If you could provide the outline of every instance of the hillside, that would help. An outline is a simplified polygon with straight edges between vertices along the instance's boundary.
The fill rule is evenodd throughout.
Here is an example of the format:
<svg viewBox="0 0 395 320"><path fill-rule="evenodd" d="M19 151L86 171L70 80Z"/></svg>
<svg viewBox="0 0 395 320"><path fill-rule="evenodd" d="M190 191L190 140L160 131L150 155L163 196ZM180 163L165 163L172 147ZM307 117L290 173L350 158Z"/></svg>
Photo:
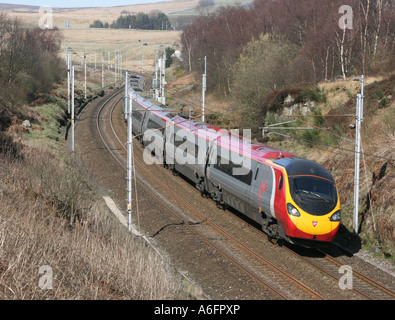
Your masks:
<svg viewBox="0 0 395 320"><path fill-rule="evenodd" d="M133 239L124 227L116 220L85 174L78 168L78 164L70 153L65 143L66 129L68 122L67 85L64 61L58 55L60 43L57 30L28 29L0 15L0 33L4 35L0 57L0 167L0 284L0 300L61 299L180 299L179 276L152 250L139 240ZM80 72L76 77L76 108L82 107L84 101ZM96 97L107 89L112 90L112 86L99 90L100 83L88 81L88 98ZM114 79L113 71L106 70L106 77Z"/></svg>
<svg viewBox="0 0 395 320"><path fill-rule="evenodd" d="M143 4L123 6L109 7L85 8L73 8L61 9L55 8L53 11L53 21L54 27L64 28L68 20L71 28L88 28L91 23L95 20L99 20L110 23L118 18L122 14L132 14L140 12L148 13L153 10L159 10L166 14L175 14L178 12L192 9L196 7L198 3L198 0L179 0L175 1L166 1L147 4ZM31 25L37 25L41 15L38 12L38 7L7 5L1 5L0 10L5 11L12 17L16 17L22 21Z"/></svg>

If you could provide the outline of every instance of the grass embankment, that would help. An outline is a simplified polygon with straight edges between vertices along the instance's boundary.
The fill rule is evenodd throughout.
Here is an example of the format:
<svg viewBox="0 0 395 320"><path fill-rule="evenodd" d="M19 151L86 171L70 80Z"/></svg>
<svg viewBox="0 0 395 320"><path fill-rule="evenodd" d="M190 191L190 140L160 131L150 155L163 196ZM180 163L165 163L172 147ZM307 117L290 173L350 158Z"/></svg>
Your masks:
<svg viewBox="0 0 395 320"><path fill-rule="evenodd" d="M66 119L67 103L64 98L64 88L61 87L49 95L41 97L41 104L23 107L24 112L30 114L31 128L21 128L21 120L15 119L8 131L14 138L14 143L7 139L6 146L1 147L0 161L0 299L175 299L184 297L180 289L182 281L179 276L149 247L143 242L131 236L123 226L115 219L78 169L64 147L64 127Z"/></svg>

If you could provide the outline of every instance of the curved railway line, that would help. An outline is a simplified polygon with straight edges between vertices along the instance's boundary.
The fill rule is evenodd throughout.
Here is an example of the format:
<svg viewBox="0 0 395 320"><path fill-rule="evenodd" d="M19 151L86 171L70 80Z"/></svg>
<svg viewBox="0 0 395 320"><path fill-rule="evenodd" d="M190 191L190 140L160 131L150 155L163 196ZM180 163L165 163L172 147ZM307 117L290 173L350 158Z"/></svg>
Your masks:
<svg viewBox="0 0 395 320"><path fill-rule="evenodd" d="M339 289L338 282L341 275L338 273L339 267L345 264L322 251L313 253L313 257L301 254L287 246L274 246L268 242L262 232L250 226L243 220L227 211L222 211L222 214L238 221L243 227L253 231L261 242L251 244L246 236L234 236L227 226L221 226L214 217L202 213L172 190L163 181L152 174L142 159L142 148L135 148L135 156L134 161L136 166L138 186L166 212L180 225L184 226L192 233L249 277L265 288L267 295L275 299L395 299L395 292L389 288L353 270L353 289L345 291ZM126 137L126 126L114 125L114 111L123 97L118 91L104 102L98 109L96 113L96 128L102 142L107 150L122 169L126 171L126 145L121 141L120 136ZM303 271L293 272L294 268L281 265L272 257L268 258L271 254L263 252L259 247L266 246L272 251L277 250L278 254L290 260L290 264L296 265ZM317 273L316 278L325 278L323 287L314 287L309 280L299 275L308 267L311 272ZM332 288L328 289L328 283L333 283ZM183 180L177 176L173 178Z"/></svg>

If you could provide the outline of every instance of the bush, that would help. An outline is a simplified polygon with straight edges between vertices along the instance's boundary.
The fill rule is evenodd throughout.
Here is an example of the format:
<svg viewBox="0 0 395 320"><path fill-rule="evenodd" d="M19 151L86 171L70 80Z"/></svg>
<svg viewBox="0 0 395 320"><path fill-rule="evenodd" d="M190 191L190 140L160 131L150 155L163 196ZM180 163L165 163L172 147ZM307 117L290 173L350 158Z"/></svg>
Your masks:
<svg viewBox="0 0 395 320"><path fill-rule="evenodd" d="M91 209L92 203L88 201L92 196L90 188L84 181L75 168L70 164L61 162L48 152L37 152L33 150L28 156L31 160L26 170L26 175L28 179L28 184L30 188L36 194L47 204L55 208L58 216L67 220L71 223L86 219L86 212Z"/></svg>
<svg viewBox="0 0 395 320"><path fill-rule="evenodd" d="M325 118L322 115L321 109L319 108L314 108L311 113L313 115L315 115L315 117L313 117L313 121L314 125L319 126L317 127L322 127L325 122Z"/></svg>
<svg viewBox="0 0 395 320"><path fill-rule="evenodd" d="M171 56L173 55L175 51L174 49L170 47L166 47L166 68L169 68L173 62L173 60Z"/></svg>
<svg viewBox="0 0 395 320"><path fill-rule="evenodd" d="M258 121L264 117L267 111L273 111L281 105L288 93L282 90L277 90L272 94L273 90L283 87L288 78L289 71L292 69L296 51L295 46L291 44L279 37L271 37L268 35L261 35L259 39L250 41L238 60L233 66L232 94L236 99L239 104L238 111L242 116L244 121L256 125Z"/></svg>
<svg viewBox="0 0 395 320"><path fill-rule="evenodd" d="M320 103L326 103L327 100L326 95L318 86L309 86L305 88L304 88L302 92L302 95L306 102L307 100L314 101Z"/></svg>
<svg viewBox="0 0 395 320"><path fill-rule="evenodd" d="M315 130L304 130L303 135L304 142L307 146L311 148L314 147L315 143L320 141L320 135L318 131L318 130L313 129Z"/></svg>
<svg viewBox="0 0 395 320"><path fill-rule="evenodd" d="M9 158L12 159L18 159L22 158L22 153L21 153L23 146L19 143L18 142L14 142L12 138L4 133L0 131L0 154L4 155Z"/></svg>
<svg viewBox="0 0 395 320"><path fill-rule="evenodd" d="M0 14L0 35L1 39L0 62L0 94L9 104L15 105L19 102L30 101L34 100L36 94L50 91L54 82L58 82L64 78L65 72L65 68L63 60L59 58L58 54L62 36L58 29L46 30L24 28L18 20L13 20L9 18L4 14Z"/></svg>
<svg viewBox="0 0 395 320"><path fill-rule="evenodd" d="M1 101L0 102L0 132L5 130L10 126L12 122L10 114L6 107L3 105Z"/></svg>

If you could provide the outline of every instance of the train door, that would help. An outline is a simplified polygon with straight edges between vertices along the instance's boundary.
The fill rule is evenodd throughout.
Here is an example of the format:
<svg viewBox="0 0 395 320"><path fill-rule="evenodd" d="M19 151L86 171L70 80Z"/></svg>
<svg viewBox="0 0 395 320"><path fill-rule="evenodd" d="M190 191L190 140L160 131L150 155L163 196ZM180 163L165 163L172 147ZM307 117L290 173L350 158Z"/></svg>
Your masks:
<svg viewBox="0 0 395 320"><path fill-rule="evenodd" d="M142 128L143 116L145 112L138 104L133 101L132 113L132 130L135 135L139 135L142 133L141 126Z"/></svg>
<svg viewBox="0 0 395 320"><path fill-rule="evenodd" d="M146 131L144 131L144 144L149 152L151 152L158 159L159 163L164 163L164 144L165 138L164 140L165 129L166 123L161 119L157 116L151 113L148 117L146 127Z"/></svg>
<svg viewBox="0 0 395 320"><path fill-rule="evenodd" d="M250 198L253 204L254 203L256 204L251 207L256 208L260 211L258 212L263 212L267 215L275 217L274 205L275 193L275 175L274 170L271 166L258 162L257 161L256 169L254 177L250 191Z"/></svg>
<svg viewBox="0 0 395 320"><path fill-rule="evenodd" d="M274 169L275 174L275 178L276 184L275 191L274 208L275 214L279 221L279 217L284 215L285 213L286 215L286 203L285 186L284 175L282 171L278 169Z"/></svg>
<svg viewBox="0 0 395 320"><path fill-rule="evenodd" d="M166 128L164 138L165 139L164 143L165 149L164 147L165 152L164 157L165 155L165 164L169 169L174 170L175 170L175 147L174 143L175 137L175 133L177 129L171 121L167 123L168 125Z"/></svg>
<svg viewBox="0 0 395 320"><path fill-rule="evenodd" d="M178 171L191 180L195 182L194 172L196 168L198 153L197 137L189 131L182 129L178 129L174 136L174 142L175 150L174 154L175 162L175 167L177 171Z"/></svg>

